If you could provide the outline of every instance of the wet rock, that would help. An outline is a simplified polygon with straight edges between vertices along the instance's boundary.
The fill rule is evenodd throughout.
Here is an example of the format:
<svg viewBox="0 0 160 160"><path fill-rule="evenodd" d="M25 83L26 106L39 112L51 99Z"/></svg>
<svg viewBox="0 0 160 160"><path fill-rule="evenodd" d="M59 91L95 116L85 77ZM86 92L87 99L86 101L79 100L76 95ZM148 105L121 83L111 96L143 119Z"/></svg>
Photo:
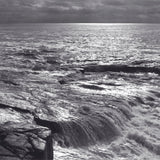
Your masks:
<svg viewBox="0 0 160 160"><path fill-rule="evenodd" d="M58 81L61 85L68 83L64 80L62 79Z"/></svg>
<svg viewBox="0 0 160 160"><path fill-rule="evenodd" d="M45 147L45 141L40 138L36 135L33 135L30 139L30 141L32 145L34 148L35 149L40 151L44 151Z"/></svg>
<svg viewBox="0 0 160 160"><path fill-rule="evenodd" d="M92 66L88 66L84 67L84 71L87 72L105 72L109 71L113 72L117 72L132 73L153 73L160 74L160 69L155 67L151 67L137 66L120 65L90 65Z"/></svg>
<svg viewBox="0 0 160 160"><path fill-rule="evenodd" d="M52 132L53 133L60 133L61 135L62 131L62 128L59 123L53 121L45 120L47 119L42 119L38 117L34 117L34 119L36 123L37 124L41 126L43 126L49 128Z"/></svg>
<svg viewBox="0 0 160 160"><path fill-rule="evenodd" d="M45 63L43 62L36 62L36 63L32 68L33 71L53 71L59 68L60 64L59 66L59 63L51 60L50 61Z"/></svg>
<svg viewBox="0 0 160 160"><path fill-rule="evenodd" d="M18 84L10 80L3 80L4 83L14 85L16 85L14 86L18 85Z"/></svg>
<svg viewBox="0 0 160 160"><path fill-rule="evenodd" d="M60 64L56 59L56 57L46 57L46 62L53 65L60 65Z"/></svg>
<svg viewBox="0 0 160 160"><path fill-rule="evenodd" d="M104 90L104 88L99 86L93 85L89 85L83 84L79 86L87 89L96 90Z"/></svg>
<svg viewBox="0 0 160 160"><path fill-rule="evenodd" d="M32 70L37 71L47 70L47 65L43 63L39 63L37 62L32 69Z"/></svg>
<svg viewBox="0 0 160 160"><path fill-rule="evenodd" d="M15 157L15 156L12 152L1 146L0 147L0 156L1 160L21 160L17 157Z"/></svg>
<svg viewBox="0 0 160 160"><path fill-rule="evenodd" d="M35 56L39 54L40 53L36 50L33 50L25 49L20 52L16 54L19 56L22 56L29 59L36 59L37 57Z"/></svg>
<svg viewBox="0 0 160 160"><path fill-rule="evenodd" d="M0 127L0 159L12 160L21 160L19 159L28 160L40 160L44 158L46 145L47 138L51 135L51 133L48 128L37 126L32 124L12 123L6 123L5 125ZM44 135L43 133L44 131Z"/></svg>

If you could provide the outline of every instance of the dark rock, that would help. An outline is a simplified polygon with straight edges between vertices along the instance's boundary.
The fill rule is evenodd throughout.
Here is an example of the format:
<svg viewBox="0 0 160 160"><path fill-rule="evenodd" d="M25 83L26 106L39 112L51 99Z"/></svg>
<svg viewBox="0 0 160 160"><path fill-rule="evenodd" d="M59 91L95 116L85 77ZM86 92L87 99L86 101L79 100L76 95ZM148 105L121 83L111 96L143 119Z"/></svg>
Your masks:
<svg viewBox="0 0 160 160"><path fill-rule="evenodd" d="M27 114L27 113L32 114L32 111L26 109L15 107L8 105L0 103L0 108L4 108L3 109L7 108L12 109L18 112L22 113Z"/></svg>
<svg viewBox="0 0 160 160"><path fill-rule="evenodd" d="M36 63L34 67L31 69L35 71L40 71L48 69L47 68L47 66L45 64L41 63Z"/></svg>
<svg viewBox="0 0 160 160"><path fill-rule="evenodd" d="M45 150L44 155L44 160L53 160L53 155L54 157L53 152L53 140L52 136L48 136L46 142Z"/></svg>
<svg viewBox="0 0 160 160"><path fill-rule="evenodd" d="M10 80L2 80L4 83L14 85L14 86L18 85L18 84Z"/></svg>
<svg viewBox="0 0 160 160"><path fill-rule="evenodd" d="M79 86L85 88L87 89L96 90L104 90L104 88L94 85L89 85L83 84Z"/></svg>
<svg viewBox="0 0 160 160"><path fill-rule="evenodd" d="M62 85L68 83L66 81L62 79L62 80L57 81Z"/></svg>
<svg viewBox="0 0 160 160"><path fill-rule="evenodd" d="M56 60L54 57L48 57L46 62L53 65L59 65L61 64L57 61Z"/></svg>
<svg viewBox="0 0 160 160"><path fill-rule="evenodd" d="M85 73L85 70L84 69L80 69L82 70L78 70L83 74Z"/></svg>
<svg viewBox="0 0 160 160"><path fill-rule="evenodd" d="M60 126L61 125L56 122L43 119L42 119L38 117L34 117L34 119L36 123L37 124L41 126L43 126L49 128L52 132L53 133L60 133L61 135L62 131L62 127Z"/></svg>
<svg viewBox="0 0 160 160"><path fill-rule="evenodd" d="M36 55L40 54L39 53L37 50L33 50L25 49L20 52L15 55L26 57L25 58L33 59L37 59Z"/></svg>
<svg viewBox="0 0 160 160"><path fill-rule="evenodd" d="M9 160L21 160L19 159L28 160L43 160L43 159L45 155L46 142L49 136L50 138L51 134L50 130L44 127L39 127L35 125L11 123L0 127L0 159ZM53 147L51 149L53 152ZM44 131L44 135L43 133Z"/></svg>
<svg viewBox="0 0 160 160"><path fill-rule="evenodd" d="M106 71L114 72L118 72L133 73L150 73L148 72L153 73L160 74L160 69L155 67L150 67L140 66L136 66L120 65L92 65L90 66L84 67L84 71L87 72L108 72Z"/></svg>
<svg viewBox="0 0 160 160"><path fill-rule="evenodd" d="M10 151L5 148L6 147L0 146L0 159L2 156L2 159L7 159L8 156L8 160L11 156L12 157L16 158L14 154ZM19 159L19 158L18 157L18 159Z"/></svg>

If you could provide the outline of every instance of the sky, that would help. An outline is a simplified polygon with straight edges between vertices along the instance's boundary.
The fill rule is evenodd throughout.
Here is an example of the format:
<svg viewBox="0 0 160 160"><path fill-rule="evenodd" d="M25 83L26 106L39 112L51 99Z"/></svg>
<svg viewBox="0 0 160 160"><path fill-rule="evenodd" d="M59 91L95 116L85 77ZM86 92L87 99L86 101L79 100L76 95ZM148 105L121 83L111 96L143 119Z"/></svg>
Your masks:
<svg viewBox="0 0 160 160"><path fill-rule="evenodd" d="M0 0L0 23L19 23L23 22L40 23L49 23L56 22L61 23L65 22L72 23L160 23L160 0Z"/></svg>

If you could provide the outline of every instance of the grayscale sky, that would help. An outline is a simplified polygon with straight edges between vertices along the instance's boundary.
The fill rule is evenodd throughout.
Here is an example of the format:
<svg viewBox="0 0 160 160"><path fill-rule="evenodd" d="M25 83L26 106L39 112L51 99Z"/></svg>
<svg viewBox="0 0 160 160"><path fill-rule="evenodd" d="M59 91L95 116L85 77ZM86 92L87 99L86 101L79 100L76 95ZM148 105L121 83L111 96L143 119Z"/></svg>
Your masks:
<svg viewBox="0 0 160 160"><path fill-rule="evenodd" d="M106 23L108 22L111 23L115 22L120 23L126 22L131 23L160 23L160 0L0 0L0 23L23 22L69 22L73 23L78 22L90 23L88 22L97 23L99 22Z"/></svg>

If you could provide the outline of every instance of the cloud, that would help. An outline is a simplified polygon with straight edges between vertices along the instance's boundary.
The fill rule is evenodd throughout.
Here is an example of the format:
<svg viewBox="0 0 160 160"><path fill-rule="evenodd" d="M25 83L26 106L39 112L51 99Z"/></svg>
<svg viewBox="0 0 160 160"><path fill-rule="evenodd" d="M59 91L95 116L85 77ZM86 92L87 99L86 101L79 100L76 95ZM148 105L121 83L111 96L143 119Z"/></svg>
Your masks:
<svg viewBox="0 0 160 160"><path fill-rule="evenodd" d="M160 22L160 13L159 9L160 5L160 0L0 0L0 22L152 22L157 23L155 22Z"/></svg>

